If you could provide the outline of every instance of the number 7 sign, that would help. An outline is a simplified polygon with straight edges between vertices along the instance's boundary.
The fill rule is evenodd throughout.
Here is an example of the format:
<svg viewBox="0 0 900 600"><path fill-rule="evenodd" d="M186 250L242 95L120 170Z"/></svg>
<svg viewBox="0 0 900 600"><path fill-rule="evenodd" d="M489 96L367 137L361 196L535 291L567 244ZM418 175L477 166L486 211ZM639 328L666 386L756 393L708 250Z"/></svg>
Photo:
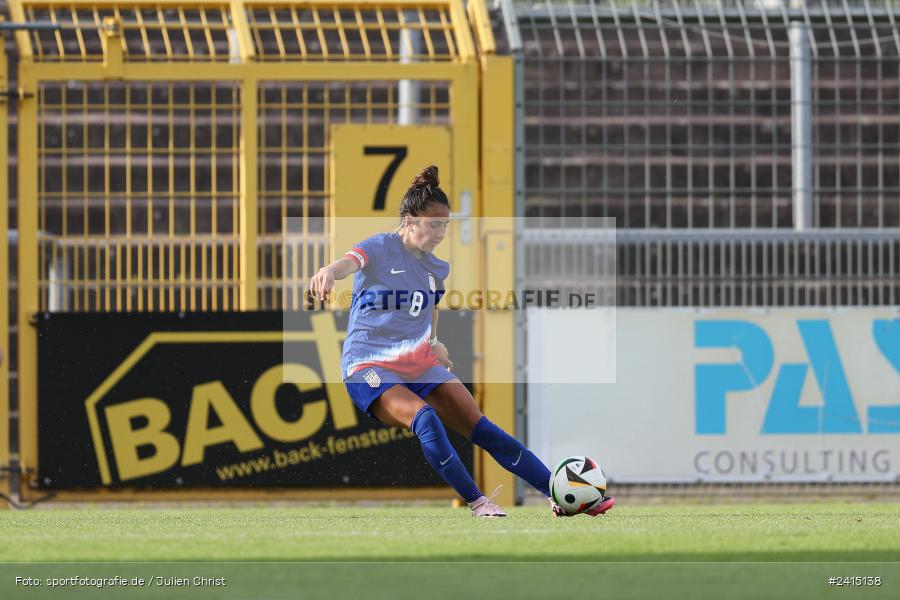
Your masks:
<svg viewBox="0 0 900 600"><path fill-rule="evenodd" d="M455 198L453 172L451 161L451 131L445 126L418 126L348 124L331 127L330 146L331 154L329 220L331 246L328 261L338 258L355 244L373 235L394 230L399 224L399 207L404 194L417 173L430 164L439 167L441 187L453 203ZM351 289L352 277L337 283L333 297L340 297L342 291ZM457 206L451 206L451 210L460 210Z"/></svg>
<svg viewBox="0 0 900 600"><path fill-rule="evenodd" d="M338 217L397 217L403 194L417 173L427 166L433 164L439 166L441 186L450 198L454 198L450 145L450 132L447 127L435 126L359 125L334 125L331 130L331 214Z"/></svg>

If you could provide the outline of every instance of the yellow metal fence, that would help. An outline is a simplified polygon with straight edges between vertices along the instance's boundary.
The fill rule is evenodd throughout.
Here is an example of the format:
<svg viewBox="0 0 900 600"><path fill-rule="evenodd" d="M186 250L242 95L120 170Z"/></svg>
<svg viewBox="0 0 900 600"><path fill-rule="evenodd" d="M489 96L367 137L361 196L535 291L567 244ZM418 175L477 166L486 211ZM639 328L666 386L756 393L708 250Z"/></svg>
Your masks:
<svg viewBox="0 0 900 600"><path fill-rule="evenodd" d="M474 193L473 218L483 214L480 116L484 102L479 84L494 48L483 5L470 1L468 19L461 0L388 2L365 0L234 2L195 0L189 4L167 0L119 2L11 0L9 9L14 20L58 23L59 31L18 32L19 85L26 94L19 107L19 253L20 461L25 470L36 467L36 332L29 319L45 310L72 312L213 311L303 308L295 290L326 261L330 251L323 226L330 212L331 127L348 123L446 125L451 132L452 189ZM511 169L491 203L491 213L512 212ZM483 284L481 271L460 269L453 284L466 289ZM511 110L512 87L506 84L488 100L495 110ZM288 217L300 217L305 225L301 236L288 237L283 225ZM497 472L485 484L507 479ZM511 157L511 138L501 149Z"/></svg>
<svg viewBox="0 0 900 600"><path fill-rule="evenodd" d="M35 56L39 61L78 62L104 60L104 22L108 19L115 21L121 34L119 44L128 61L232 62L244 52L264 61L396 61L401 58L413 61L455 61L472 56L472 43L467 30L461 27L459 4L452 2L369 2L365 1L281 2L230 2L199 0L189 5L167 1L121 3L71 0L58 5L25 0L22 4L27 20L56 23L63 27L58 31L38 31L30 34L29 40ZM237 28L246 26L243 39L250 42L245 48Z"/></svg>
<svg viewBox="0 0 900 600"><path fill-rule="evenodd" d="M39 309L59 311L231 310L238 306L239 189L240 89L234 83L96 82L41 82L37 96L38 154Z"/></svg>
<svg viewBox="0 0 900 600"><path fill-rule="evenodd" d="M333 195L330 182L331 154L331 131L334 126L353 123L376 124L398 124L401 111L410 111L418 125L457 125L451 117L450 81L422 81L418 87L418 97L414 103L403 107L400 102L399 81L355 81L347 82L309 81L305 82L265 82L259 92L258 158L259 162L259 267L259 308L302 308L302 298L293 292L328 261L325 221ZM288 218L300 218L307 226L302 236L285 237L284 224ZM294 257L284 257L284 251L294 252ZM456 110L467 110L458 104Z"/></svg>
<svg viewBox="0 0 900 600"><path fill-rule="evenodd" d="M8 97L0 95L0 163L7 171L0 176L0 316L0 353L0 407L0 469L11 466L10 439L10 402L9 359L10 349L6 343L9 338L9 283L8 262L9 258L8 227L8 170ZM5 52L0 52L0 92L8 92L8 64ZM10 496L10 472L5 470L0 470L0 493ZM4 507L6 503L0 502L0 508Z"/></svg>

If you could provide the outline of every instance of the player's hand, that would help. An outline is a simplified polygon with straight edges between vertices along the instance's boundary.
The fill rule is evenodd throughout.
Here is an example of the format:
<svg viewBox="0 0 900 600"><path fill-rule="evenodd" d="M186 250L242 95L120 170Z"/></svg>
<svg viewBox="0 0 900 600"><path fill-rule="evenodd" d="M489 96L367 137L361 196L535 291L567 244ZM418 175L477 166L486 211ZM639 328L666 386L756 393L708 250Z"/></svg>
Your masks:
<svg viewBox="0 0 900 600"><path fill-rule="evenodd" d="M438 341L432 347L432 352L433 354L443 366L452 371L454 364L449 358L448 350L442 342Z"/></svg>
<svg viewBox="0 0 900 600"><path fill-rule="evenodd" d="M310 279L310 293L314 300L318 300L322 301L327 300L333 287L335 282L333 274L328 267L323 267Z"/></svg>

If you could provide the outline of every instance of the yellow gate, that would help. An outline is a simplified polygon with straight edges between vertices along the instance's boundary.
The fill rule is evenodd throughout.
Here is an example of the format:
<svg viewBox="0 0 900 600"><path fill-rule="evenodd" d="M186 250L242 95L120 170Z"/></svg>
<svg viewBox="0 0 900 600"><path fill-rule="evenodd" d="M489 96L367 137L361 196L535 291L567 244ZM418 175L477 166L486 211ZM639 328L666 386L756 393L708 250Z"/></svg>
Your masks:
<svg viewBox="0 0 900 600"><path fill-rule="evenodd" d="M10 466L9 403L9 350L6 345L9 339L9 327L8 228L8 179L5 173L0 179L0 315L4 315L0 319L0 493L9 498L10 490L10 473L4 469ZM6 52L0 53L0 164L8 171L8 118L7 103L8 81ZM0 500L0 507L5 507L5 503Z"/></svg>
<svg viewBox="0 0 900 600"><path fill-rule="evenodd" d="M31 474L37 468L37 343L33 319L42 312L250 311L298 308L284 290L304 284L332 252L325 231L305 230L299 259L285 259L285 222L292 217L307 223L325 222L334 211L331 145L334 128L348 124L446 127L449 134L454 211L464 199L472 218L487 214L512 216L512 66L493 57L493 41L483 3L470 1L468 18L461 0L266 0L120 1L86 0L48 1L10 0L13 20L59 23L59 31L18 32L20 87L29 95L19 106L19 334L20 463ZM512 425L512 384L495 389L496 404L484 406L495 422ZM483 269L457 270L450 284L463 290L485 285ZM488 101L510 118L495 118L487 135L479 124L485 97L481 83L493 90ZM480 243L460 245L469 265L483 264ZM493 467L477 468L483 485L510 480ZM493 197L487 210L481 172L490 163ZM480 317L476 339L481 340L490 321ZM480 152L486 134L493 150ZM483 386L477 392L483 404L488 396ZM511 274L511 250L504 259Z"/></svg>

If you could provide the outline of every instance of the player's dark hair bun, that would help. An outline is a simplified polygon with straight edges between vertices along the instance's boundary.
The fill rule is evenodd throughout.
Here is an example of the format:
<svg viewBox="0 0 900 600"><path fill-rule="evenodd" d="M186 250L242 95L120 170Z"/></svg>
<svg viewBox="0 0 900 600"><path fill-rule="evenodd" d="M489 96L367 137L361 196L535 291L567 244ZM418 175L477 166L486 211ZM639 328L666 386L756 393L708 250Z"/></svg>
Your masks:
<svg viewBox="0 0 900 600"><path fill-rule="evenodd" d="M415 177L412 184L413 187L418 188L430 187L435 188L439 187L439 180L438 167L434 165L430 165L419 172Z"/></svg>
<svg viewBox="0 0 900 600"><path fill-rule="evenodd" d="M449 207L449 201L445 193L439 186L438 166L430 165L421 170L415 177L402 199L400 210L400 216L419 216L426 211L430 203L438 203Z"/></svg>

